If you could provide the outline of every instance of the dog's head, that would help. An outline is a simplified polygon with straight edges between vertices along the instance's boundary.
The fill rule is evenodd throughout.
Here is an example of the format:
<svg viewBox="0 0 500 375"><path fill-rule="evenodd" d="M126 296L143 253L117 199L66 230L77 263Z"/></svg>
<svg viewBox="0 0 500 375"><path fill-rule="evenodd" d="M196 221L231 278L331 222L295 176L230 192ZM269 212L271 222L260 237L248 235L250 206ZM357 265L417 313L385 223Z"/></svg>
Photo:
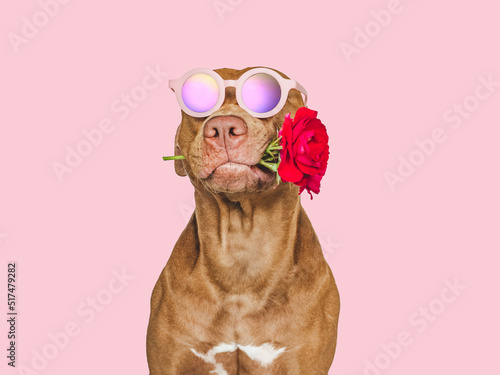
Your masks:
<svg viewBox="0 0 500 375"><path fill-rule="evenodd" d="M217 193L255 193L271 189L276 183L276 174L258 164L268 144L277 136L277 131L283 123L285 115L289 113L293 116L299 107L303 107L304 103L300 92L294 89L290 90L285 104L281 110L273 116L266 118L256 118L239 106L236 97L236 91L234 87L226 87L225 92L225 98L221 107L207 117L194 117L182 111L182 120L177 130L175 141L175 155L184 155L186 159L175 161L175 169L177 174L181 176L189 176L195 188L203 187ZM241 70L224 68L215 70L224 80L236 80L247 71L254 68L248 68ZM286 75L276 70L283 78L288 79Z"/></svg>

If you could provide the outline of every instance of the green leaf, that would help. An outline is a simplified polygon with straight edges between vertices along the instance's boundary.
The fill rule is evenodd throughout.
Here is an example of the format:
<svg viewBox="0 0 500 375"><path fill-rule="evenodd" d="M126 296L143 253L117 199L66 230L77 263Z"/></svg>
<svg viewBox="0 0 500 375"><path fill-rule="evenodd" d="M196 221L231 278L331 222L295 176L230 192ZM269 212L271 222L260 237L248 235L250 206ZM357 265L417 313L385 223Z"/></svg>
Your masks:
<svg viewBox="0 0 500 375"><path fill-rule="evenodd" d="M263 160L260 160L259 163L260 164L271 170L276 173L278 173L278 163L269 163Z"/></svg>

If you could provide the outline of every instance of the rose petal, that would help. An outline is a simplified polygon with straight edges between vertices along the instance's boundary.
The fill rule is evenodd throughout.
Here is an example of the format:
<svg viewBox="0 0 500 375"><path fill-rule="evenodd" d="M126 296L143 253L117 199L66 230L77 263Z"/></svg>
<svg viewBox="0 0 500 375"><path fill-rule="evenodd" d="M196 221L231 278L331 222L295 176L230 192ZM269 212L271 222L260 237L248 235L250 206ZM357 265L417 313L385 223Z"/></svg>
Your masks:
<svg viewBox="0 0 500 375"><path fill-rule="evenodd" d="M303 174L297 167L294 163L289 153L285 153L282 157L281 161L278 167L278 173L282 180L286 182L290 182L295 183L303 178Z"/></svg>
<svg viewBox="0 0 500 375"><path fill-rule="evenodd" d="M305 118L311 119L315 119L317 117L317 113L319 112L310 109L306 107L300 107L296 112L294 117L294 121L298 121L297 122Z"/></svg>

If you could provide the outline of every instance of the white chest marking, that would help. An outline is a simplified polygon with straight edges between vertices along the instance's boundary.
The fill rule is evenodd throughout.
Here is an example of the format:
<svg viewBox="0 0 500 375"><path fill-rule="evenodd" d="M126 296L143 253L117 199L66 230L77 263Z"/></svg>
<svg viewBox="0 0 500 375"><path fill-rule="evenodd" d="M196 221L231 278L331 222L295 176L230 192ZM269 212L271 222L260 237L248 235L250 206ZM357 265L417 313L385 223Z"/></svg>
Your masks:
<svg viewBox="0 0 500 375"><path fill-rule="evenodd" d="M221 353L232 352L238 349L238 348L247 354L250 359L257 362L260 366L267 367L273 363L275 359L279 357L284 352L286 348L275 349L273 345L269 343L265 343L260 346L233 344L221 344L209 350L206 354L201 354L191 347L191 351L198 357L206 362L215 366L215 370L210 372L219 375L228 375L222 364L217 363L215 356L216 354Z"/></svg>
<svg viewBox="0 0 500 375"><path fill-rule="evenodd" d="M286 348L274 349L273 345L269 343L264 343L263 345L256 347L258 346L246 345L248 346L238 345L238 348L246 353L250 359L259 363L261 366L266 367L273 363L276 358L282 353L284 352Z"/></svg>
<svg viewBox="0 0 500 375"><path fill-rule="evenodd" d="M216 362L215 355L219 353L232 352L237 350L237 345L233 344L220 344L217 346L212 348L205 354L198 353L195 349L191 348L191 350L195 355L203 360L207 363L215 365L215 370L210 372L219 375L228 375L222 364L219 364Z"/></svg>

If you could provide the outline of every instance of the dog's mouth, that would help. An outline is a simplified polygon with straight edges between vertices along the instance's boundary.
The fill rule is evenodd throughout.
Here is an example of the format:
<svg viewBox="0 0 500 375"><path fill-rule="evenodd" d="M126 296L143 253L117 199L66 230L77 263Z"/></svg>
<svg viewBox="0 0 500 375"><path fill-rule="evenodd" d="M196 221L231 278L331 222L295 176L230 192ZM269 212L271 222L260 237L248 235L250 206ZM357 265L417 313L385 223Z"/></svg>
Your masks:
<svg viewBox="0 0 500 375"><path fill-rule="evenodd" d="M259 164L252 165L228 161L216 167L208 177L204 180L207 185L216 190L228 192L257 191L265 190L274 184L275 178L275 173Z"/></svg>

